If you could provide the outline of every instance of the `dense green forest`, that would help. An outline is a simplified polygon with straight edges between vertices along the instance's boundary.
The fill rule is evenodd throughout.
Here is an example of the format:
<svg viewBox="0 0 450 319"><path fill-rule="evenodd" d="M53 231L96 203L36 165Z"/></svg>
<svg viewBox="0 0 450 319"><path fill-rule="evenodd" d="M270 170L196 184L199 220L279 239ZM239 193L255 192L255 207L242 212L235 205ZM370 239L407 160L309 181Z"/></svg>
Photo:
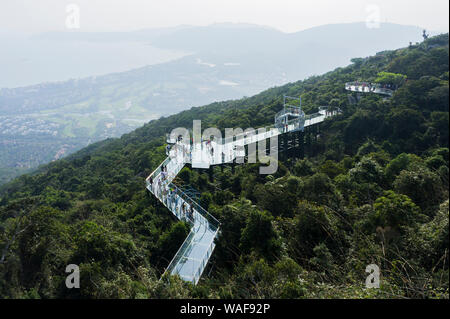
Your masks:
<svg viewBox="0 0 450 319"><path fill-rule="evenodd" d="M24 175L3 186L0 191L0 297L5 298L449 298L449 207L448 194L449 172L449 91L448 34L431 38L420 44L399 50L380 52L374 57L353 59L351 65L325 74L265 91L253 97L199 107L151 122L129 134L94 144L63 160L57 161L39 169L36 173ZM232 172L230 167L217 167L209 171L192 170L187 167L179 174L180 183L190 184L201 192L200 204L222 222L222 231L210 263L198 285L194 286L175 277L159 278L189 231L189 225L179 222L145 190L144 178L165 158L165 134L175 127L191 127L193 119L202 119L202 127L257 127L272 124L274 115L281 109L284 95L302 96L305 113L315 112L320 105L338 106L343 113L321 124L320 133L309 134L303 160L281 156L277 173L273 175L259 175L259 164L238 165ZM344 83L352 81L376 81L382 72L401 74L407 79L390 100L374 94L357 96L344 90ZM366 267L377 263L381 271L381 289L365 289ZM65 285L67 264L80 265L81 289L67 289Z"/></svg>

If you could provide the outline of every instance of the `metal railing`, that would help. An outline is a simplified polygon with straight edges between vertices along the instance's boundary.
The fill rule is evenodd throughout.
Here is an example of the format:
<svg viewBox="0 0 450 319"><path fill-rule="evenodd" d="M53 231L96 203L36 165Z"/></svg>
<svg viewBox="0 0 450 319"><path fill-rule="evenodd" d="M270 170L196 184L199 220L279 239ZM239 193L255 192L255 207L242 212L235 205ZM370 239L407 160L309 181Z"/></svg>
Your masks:
<svg viewBox="0 0 450 319"><path fill-rule="evenodd" d="M289 115L299 117L305 116L305 114L301 109L300 107L288 106L281 111L279 112L275 115L275 121L276 121L280 118L286 115Z"/></svg>

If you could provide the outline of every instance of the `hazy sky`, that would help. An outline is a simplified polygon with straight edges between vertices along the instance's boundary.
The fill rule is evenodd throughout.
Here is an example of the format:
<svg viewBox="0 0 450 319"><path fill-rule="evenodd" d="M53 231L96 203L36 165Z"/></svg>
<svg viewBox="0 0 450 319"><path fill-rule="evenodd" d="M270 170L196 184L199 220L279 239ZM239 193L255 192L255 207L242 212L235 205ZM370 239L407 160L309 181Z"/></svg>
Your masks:
<svg viewBox="0 0 450 319"><path fill-rule="evenodd" d="M283 0L0 0L0 33L15 31L31 33L55 30L65 30L67 17L66 8L67 4L75 4L80 8L79 19L80 31L123 31L147 28L174 26L182 24L201 25L224 22L250 23L270 26L286 32L293 32L324 24L366 21L369 16L378 8L381 22L389 22L408 25L416 25L435 31L449 31L449 0Z"/></svg>

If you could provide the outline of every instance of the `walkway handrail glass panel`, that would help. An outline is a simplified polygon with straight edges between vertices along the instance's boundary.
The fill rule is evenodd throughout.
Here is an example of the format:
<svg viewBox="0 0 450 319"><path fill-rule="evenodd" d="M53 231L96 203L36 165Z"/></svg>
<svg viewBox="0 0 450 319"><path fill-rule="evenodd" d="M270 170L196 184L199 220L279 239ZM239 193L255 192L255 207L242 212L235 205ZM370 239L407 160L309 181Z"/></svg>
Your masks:
<svg viewBox="0 0 450 319"><path fill-rule="evenodd" d="M193 279L195 283L197 283L203 272L206 267L206 265L208 262L215 247L215 239L218 235L219 231L219 229L217 229L213 237L208 246L209 246L208 250L205 253L202 259L201 266L195 274Z"/></svg>
<svg viewBox="0 0 450 319"><path fill-rule="evenodd" d="M183 252L186 250L191 243L195 235L195 230L192 228L183 243L180 247L172 260L166 269L165 273L172 273L174 269L179 262L184 256Z"/></svg>

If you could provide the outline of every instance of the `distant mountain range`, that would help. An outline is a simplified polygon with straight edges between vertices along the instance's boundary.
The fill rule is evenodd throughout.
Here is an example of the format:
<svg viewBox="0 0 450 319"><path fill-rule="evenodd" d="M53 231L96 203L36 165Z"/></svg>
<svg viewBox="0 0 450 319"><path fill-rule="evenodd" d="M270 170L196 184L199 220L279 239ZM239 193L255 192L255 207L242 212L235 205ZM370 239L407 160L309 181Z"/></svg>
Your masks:
<svg viewBox="0 0 450 319"><path fill-rule="evenodd" d="M197 55L206 59L236 59L237 63L254 65L263 71L273 63L285 69L288 82L311 75L326 72L331 68L347 65L353 56L366 56L388 48L393 48L422 40L420 27L391 24L381 24L379 28L368 28L365 23L352 23L321 26L294 33L285 33L271 28L245 24L216 24L204 27L184 26L128 32L47 32L27 38L13 37L0 34L0 40L4 47L0 55L0 65L3 72L0 87L17 87L29 83L38 83L107 74L125 71L135 68L167 62L191 54Z"/></svg>
<svg viewBox="0 0 450 319"><path fill-rule="evenodd" d="M267 88L298 80L349 64L351 58L356 56L365 57L382 50L404 47L413 42L421 40L422 31L419 27L383 24L377 29L370 29L363 23L328 25L288 34L266 27L237 24L218 24L205 27L180 26L180 27L119 33L101 33L55 32L36 35L30 39L35 45L40 44L49 48L66 48L49 53L46 59L40 61L38 76L66 70L69 78L72 69L66 65L73 63L73 69L92 70L92 76L101 69L114 70L116 60L119 70L134 62L138 65L146 60L138 61L136 50L146 46L156 54L154 62L163 61L167 62L104 75L0 90L0 183L2 169L11 172L10 167L18 170L27 169L66 155L92 142L128 132L152 119L176 113L182 110L216 101L239 98L255 94ZM69 57L65 54L67 48L76 48L84 54ZM4 66L7 71L15 68L14 64ZM90 49L95 43L95 50L89 55Z"/></svg>

